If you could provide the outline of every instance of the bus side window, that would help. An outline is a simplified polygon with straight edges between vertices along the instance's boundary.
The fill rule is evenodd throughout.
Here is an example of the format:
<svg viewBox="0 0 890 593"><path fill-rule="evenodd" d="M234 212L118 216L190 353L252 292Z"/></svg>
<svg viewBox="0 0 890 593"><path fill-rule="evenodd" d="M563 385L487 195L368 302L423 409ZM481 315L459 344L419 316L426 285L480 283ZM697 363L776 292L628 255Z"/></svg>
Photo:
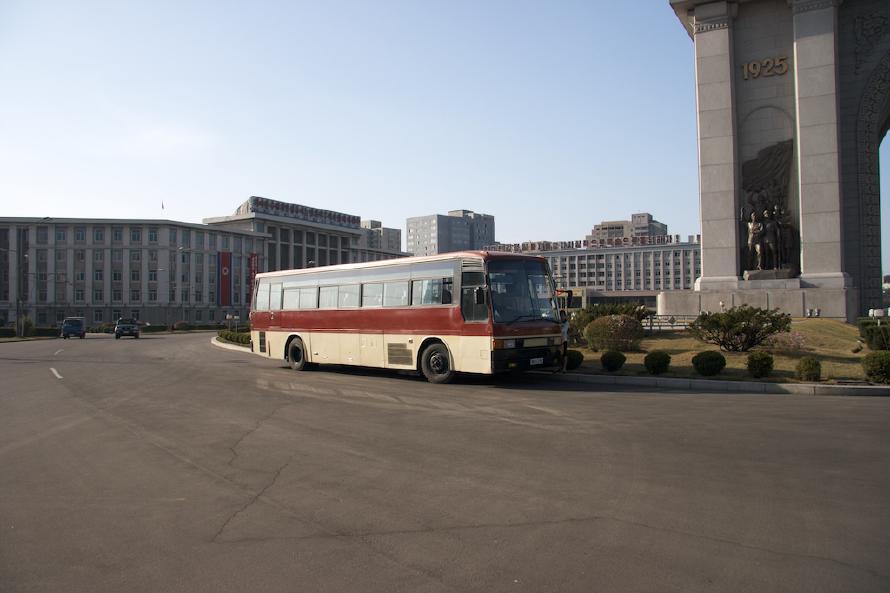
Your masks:
<svg viewBox="0 0 890 593"><path fill-rule="evenodd" d="M270 286L268 282L263 282L261 281L258 286L255 307L255 311L269 311L269 302Z"/></svg>
<svg viewBox="0 0 890 593"><path fill-rule="evenodd" d="M469 322L482 321L488 321L488 304L485 298L477 299L477 292L484 297L484 274L481 272L463 272L461 278L461 310L464 320Z"/></svg>
<svg viewBox="0 0 890 593"><path fill-rule="evenodd" d="M282 283L275 283L270 285L270 310L276 311L282 309Z"/></svg>

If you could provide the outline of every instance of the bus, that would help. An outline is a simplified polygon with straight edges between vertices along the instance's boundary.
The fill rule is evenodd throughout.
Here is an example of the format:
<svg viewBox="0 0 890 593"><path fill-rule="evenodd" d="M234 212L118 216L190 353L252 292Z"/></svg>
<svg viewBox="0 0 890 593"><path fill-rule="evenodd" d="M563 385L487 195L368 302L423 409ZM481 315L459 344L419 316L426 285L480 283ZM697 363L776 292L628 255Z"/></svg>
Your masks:
<svg viewBox="0 0 890 593"><path fill-rule="evenodd" d="M262 273L256 275L250 309L251 351L263 357L285 360L297 372L321 363L419 371L432 383L447 383L458 373L494 374L499 372L562 368L565 346L562 328L566 313L558 309L553 280L546 259L536 256L474 251Z"/></svg>

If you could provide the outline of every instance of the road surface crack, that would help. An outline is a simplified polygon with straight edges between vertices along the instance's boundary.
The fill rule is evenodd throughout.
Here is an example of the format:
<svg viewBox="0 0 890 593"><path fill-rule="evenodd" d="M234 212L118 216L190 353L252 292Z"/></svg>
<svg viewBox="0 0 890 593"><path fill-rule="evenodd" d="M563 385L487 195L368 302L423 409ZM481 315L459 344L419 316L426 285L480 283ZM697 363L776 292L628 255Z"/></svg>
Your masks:
<svg viewBox="0 0 890 593"><path fill-rule="evenodd" d="M291 463L288 459L274 474L269 482L260 490L255 493L244 505L229 516L213 537L211 541L217 543L219 539L230 523L236 519L241 514L246 511L265 495L264 494L271 488L272 488L285 468Z"/></svg>

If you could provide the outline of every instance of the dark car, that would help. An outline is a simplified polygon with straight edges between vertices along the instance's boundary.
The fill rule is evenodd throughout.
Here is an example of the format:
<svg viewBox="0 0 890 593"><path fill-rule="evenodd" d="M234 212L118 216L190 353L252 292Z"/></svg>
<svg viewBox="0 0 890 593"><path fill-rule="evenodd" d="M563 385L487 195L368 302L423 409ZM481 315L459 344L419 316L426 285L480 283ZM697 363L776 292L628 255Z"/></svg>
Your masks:
<svg viewBox="0 0 890 593"><path fill-rule="evenodd" d="M115 339L119 339L122 335L131 336L138 339L140 336L140 329L137 319L122 318L118 320L114 330Z"/></svg>
<svg viewBox="0 0 890 593"><path fill-rule="evenodd" d="M63 320L61 330L61 337L64 339L74 336L78 337L82 339L85 338L86 329L83 317L68 317Z"/></svg>

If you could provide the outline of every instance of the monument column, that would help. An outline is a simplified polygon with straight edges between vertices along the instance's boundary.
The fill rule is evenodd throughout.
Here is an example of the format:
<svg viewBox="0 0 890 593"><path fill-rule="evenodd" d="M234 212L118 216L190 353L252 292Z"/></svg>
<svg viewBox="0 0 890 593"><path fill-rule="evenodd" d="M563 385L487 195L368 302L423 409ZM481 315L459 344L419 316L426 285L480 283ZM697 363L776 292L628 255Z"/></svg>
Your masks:
<svg viewBox="0 0 890 593"><path fill-rule="evenodd" d="M842 229L841 211L837 49L837 7L841 0L790 0L793 15L794 63L797 121L795 150L798 156L798 182L800 198L801 282L804 286L842 288L851 285L849 276L843 272Z"/></svg>
<svg viewBox="0 0 890 593"><path fill-rule="evenodd" d="M733 82L732 20L736 6L723 1L695 6L693 20L695 61L699 161L700 205L702 229L702 277L697 280L696 288L731 288L737 286L739 277L739 234L737 197L738 191L737 138Z"/></svg>

